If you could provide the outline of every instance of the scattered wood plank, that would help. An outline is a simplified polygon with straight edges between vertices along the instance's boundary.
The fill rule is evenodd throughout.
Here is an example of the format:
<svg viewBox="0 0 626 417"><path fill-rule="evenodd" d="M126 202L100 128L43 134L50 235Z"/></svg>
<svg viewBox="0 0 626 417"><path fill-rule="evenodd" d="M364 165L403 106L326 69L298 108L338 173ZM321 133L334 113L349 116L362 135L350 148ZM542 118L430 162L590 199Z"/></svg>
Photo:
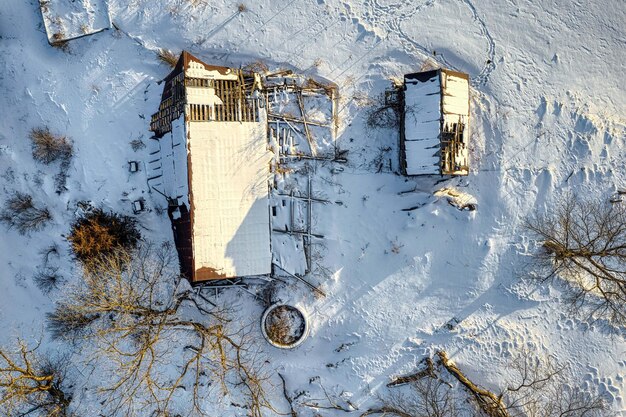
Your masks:
<svg viewBox="0 0 626 417"><path fill-rule="evenodd" d="M306 119L306 113L305 109L301 90L298 90L297 96L299 107L301 112L302 122L304 126L305 130L305 134L310 147L311 152L312 156L317 156L317 150L309 128L308 123Z"/></svg>

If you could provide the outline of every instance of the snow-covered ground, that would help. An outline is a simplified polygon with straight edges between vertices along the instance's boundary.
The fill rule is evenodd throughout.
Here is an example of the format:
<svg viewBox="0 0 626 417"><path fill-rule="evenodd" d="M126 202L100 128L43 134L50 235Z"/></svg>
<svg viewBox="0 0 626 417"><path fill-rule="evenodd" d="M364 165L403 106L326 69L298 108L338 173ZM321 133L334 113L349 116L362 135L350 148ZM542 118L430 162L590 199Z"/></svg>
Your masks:
<svg viewBox="0 0 626 417"><path fill-rule="evenodd" d="M61 255L52 261L69 283L78 276L65 239L78 202L84 200L131 215L131 201L144 197L149 210L138 215L143 237L156 242L173 240L162 198L147 193L145 169L130 174L127 161L147 159L148 148L133 150L129 141L148 141L150 115L157 110L162 86L158 83L170 70L155 57L157 49L188 50L208 63L236 67L261 60L272 69L286 68L336 81L340 91L338 148L349 151L341 172L328 163L316 166L313 187L321 198L342 203L315 206L315 232L325 236L315 248L317 280L327 297L316 297L298 283L280 292L282 301L295 303L309 314L311 331L307 341L292 352L266 347L272 366L282 370L292 391L313 390L309 381L316 376L329 391L366 410L391 377L412 371L422 358L441 348L472 377L495 389L507 376L506 360L525 346L556 357L586 383L599 386L616 412L626 415L626 343L623 334L610 334L600 325L589 325L567 314L556 287L534 287L523 281L529 242L519 225L530 213L547 211L568 192L603 200L626 186L626 97L622 82L626 50L626 8L621 0L574 3L558 1L382 0L260 0L246 4L243 12L231 0L108 0L108 11L118 28L70 42L69 52L49 47L37 1L0 0L0 201L15 191L27 192L50 209L54 221L43 230L24 236L0 224L0 342L9 343L16 335L31 340L46 337L44 319L64 290L43 294L31 279L43 265L42 251L56 243ZM398 175L396 130L367 128L364 97L376 97L403 75L435 64L471 74L471 114L470 175L437 184L437 178L407 179ZM40 125L73 139L75 152L65 190L58 195L53 179L60 167L33 162L28 133ZM222 303L236 298L242 318L258 320L262 309L248 294L234 290L222 293ZM476 211L460 211L447 202L449 191L477 205ZM63 347L46 341L50 350ZM451 331L445 324L458 321Z"/></svg>

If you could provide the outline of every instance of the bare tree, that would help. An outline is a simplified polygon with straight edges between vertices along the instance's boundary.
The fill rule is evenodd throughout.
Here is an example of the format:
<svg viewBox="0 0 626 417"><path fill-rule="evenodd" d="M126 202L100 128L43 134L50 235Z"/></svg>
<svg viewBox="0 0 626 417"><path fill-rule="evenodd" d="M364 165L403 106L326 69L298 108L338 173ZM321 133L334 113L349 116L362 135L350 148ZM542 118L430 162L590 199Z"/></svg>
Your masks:
<svg viewBox="0 0 626 417"><path fill-rule="evenodd" d="M405 417L456 417L460 415L461 411L459 405L460 400L451 385L439 378L425 377L412 381L408 385L410 390L402 392L393 392L387 397L383 399L383 406L379 408L371 409L360 415L362 416L379 415L381 414L390 416Z"/></svg>
<svg viewBox="0 0 626 417"><path fill-rule="evenodd" d="M31 349L20 339L17 344L17 349L0 349L0 410L6 416L13 416L44 415L48 417L65 417L69 416L68 408L72 397L65 393L63 383L65 374L60 365L39 357L35 352L38 347Z"/></svg>
<svg viewBox="0 0 626 417"><path fill-rule="evenodd" d="M53 218L47 208L35 206L31 195L19 192L15 192L6 202L4 208L0 213L0 221L6 223L10 228L15 227L19 233L24 234L41 229Z"/></svg>
<svg viewBox="0 0 626 417"><path fill-rule="evenodd" d="M501 395L508 411L511 416L518 417L598 417L609 415L608 408L604 398L591 390L584 390L579 387L576 379L566 367L555 363L552 357L538 357L532 354L527 350L521 350L507 366L513 371L512 377Z"/></svg>
<svg viewBox="0 0 626 417"><path fill-rule="evenodd" d="M537 215L526 221L526 229L541 242L541 247L535 254L535 258L541 270L540 280L545 281L557 278L566 282L566 301L575 313L580 313L592 321L603 319L614 325L626 326L626 204L580 200L570 196L547 215Z"/></svg>
<svg viewBox="0 0 626 417"><path fill-rule="evenodd" d="M527 350L521 350L507 366L512 370L512 380L500 391L491 391L474 382L454 363L449 359L445 351L437 352L437 367L428 367L406 377L397 378L387 386L409 385L409 389L399 393L395 391L383 398L381 407L368 410L362 416L379 414L402 417L446 417L451 416L488 417L602 417L610 415L605 400L592 389L585 390L579 387L575 377L564 367L555 364L551 358L543 358L533 355ZM447 382L445 377L452 378ZM460 395L463 391L467 395Z"/></svg>
<svg viewBox="0 0 626 417"><path fill-rule="evenodd" d="M111 413L115 415L132 415L138 407L152 406L159 414L173 410L173 397L185 395L191 396L189 411L204 415L201 400L209 387L219 387L223 395L244 397L249 414L254 417L261 417L263 408L271 408L265 392L267 379L261 368L263 360L253 344L249 328L229 322L227 310L212 308L198 301L190 290L178 290L179 277L171 250L143 247L135 251L121 251L111 256L99 257L86 268L83 282L49 315L49 327L55 337L83 337L95 342L98 352L112 363L110 384L102 390L107 394Z"/></svg>

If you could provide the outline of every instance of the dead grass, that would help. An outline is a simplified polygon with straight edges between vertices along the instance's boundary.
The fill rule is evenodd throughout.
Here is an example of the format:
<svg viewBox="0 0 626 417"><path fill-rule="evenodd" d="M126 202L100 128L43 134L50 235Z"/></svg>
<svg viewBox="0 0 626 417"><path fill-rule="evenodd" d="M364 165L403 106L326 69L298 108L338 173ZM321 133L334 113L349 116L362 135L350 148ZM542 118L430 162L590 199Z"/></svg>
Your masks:
<svg viewBox="0 0 626 417"><path fill-rule="evenodd" d="M65 34L62 32L57 32L52 35L52 39L50 43L54 48L57 48L65 52L69 51L69 45L67 40L65 40Z"/></svg>
<svg viewBox="0 0 626 417"><path fill-rule="evenodd" d="M277 307L268 314L264 324L267 336L273 342L283 345L292 345L302 337L303 327L302 319L297 319L295 315L300 316L300 313L292 307L283 305ZM300 329L296 327L300 325Z"/></svg>
<svg viewBox="0 0 626 417"><path fill-rule="evenodd" d="M163 48L158 51L157 55L159 60L173 68L175 67L178 61L179 57L169 50Z"/></svg>
<svg viewBox="0 0 626 417"><path fill-rule="evenodd" d="M282 318L271 320L271 322L266 327L266 331L268 336L271 340L281 344L285 344L289 343L290 339L290 335L291 329L288 320Z"/></svg>
<svg viewBox="0 0 626 417"><path fill-rule="evenodd" d="M420 67L419 72L429 71L432 70L439 69L440 65L435 61L429 58L427 58L422 64Z"/></svg>
<svg viewBox="0 0 626 417"><path fill-rule="evenodd" d="M294 169L287 166L284 164L277 164L273 166L273 171L274 173L283 175L292 173Z"/></svg>
<svg viewBox="0 0 626 417"><path fill-rule="evenodd" d="M355 91L353 94L352 99L356 106L360 108L368 107L373 105L375 102L368 94L362 91Z"/></svg>
<svg viewBox="0 0 626 417"><path fill-rule="evenodd" d="M243 72L249 72L261 74L265 74L269 72L269 68L265 62L261 60L257 60L257 61L252 62L242 67Z"/></svg>

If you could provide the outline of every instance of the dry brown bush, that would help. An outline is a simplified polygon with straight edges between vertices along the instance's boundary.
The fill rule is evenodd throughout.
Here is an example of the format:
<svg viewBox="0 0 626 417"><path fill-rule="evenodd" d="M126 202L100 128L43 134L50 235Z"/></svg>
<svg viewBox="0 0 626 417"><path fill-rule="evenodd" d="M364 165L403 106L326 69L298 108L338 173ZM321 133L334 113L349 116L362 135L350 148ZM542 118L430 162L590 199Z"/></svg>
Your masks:
<svg viewBox="0 0 626 417"><path fill-rule="evenodd" d="M78 219L72 226L71 232L68 238L71 244L72 249L77 258L84 262L89 262L103 255L108 255L119 249L130 249L136 247L141 236L136 226L136 221L131 217L110 212L110 214L100 209L96 209L91 212Z"/></svg>
<svg viewBox="0 0 626 417"><path fill-rule="evenodd" d="M69 43L65 38L66 35L62 32L57 32L52 35L52 40L50 41L50 45L55 48L57 48L65 52L69 52Z"/></svg>
<svg viewBox="0 0 626 417"><path fill-rule="evenodd" d="M33 155L34 159L45 164L49 164L57 160L69 160L72 156L73 150L71 141L65 136L54 134L46 127L41 128L33 128L30 133L30 138L32 142Z"/></svg>
<svg viewBox="0 0 626 417"><path fill-rule="evenodd" d="M266 327L266 331L269 338L277 343L286 344L290 342L291 327L288 320L284 318L277 318L268 323Z"/></svg>
<svg viewBox="0 0 626 417"><path fill-rule="evenodd" d="M169 50L163 48L158 51L157 55L160 61L161 61L173 68L175 67L179 59L179 57Z"/></svg>

